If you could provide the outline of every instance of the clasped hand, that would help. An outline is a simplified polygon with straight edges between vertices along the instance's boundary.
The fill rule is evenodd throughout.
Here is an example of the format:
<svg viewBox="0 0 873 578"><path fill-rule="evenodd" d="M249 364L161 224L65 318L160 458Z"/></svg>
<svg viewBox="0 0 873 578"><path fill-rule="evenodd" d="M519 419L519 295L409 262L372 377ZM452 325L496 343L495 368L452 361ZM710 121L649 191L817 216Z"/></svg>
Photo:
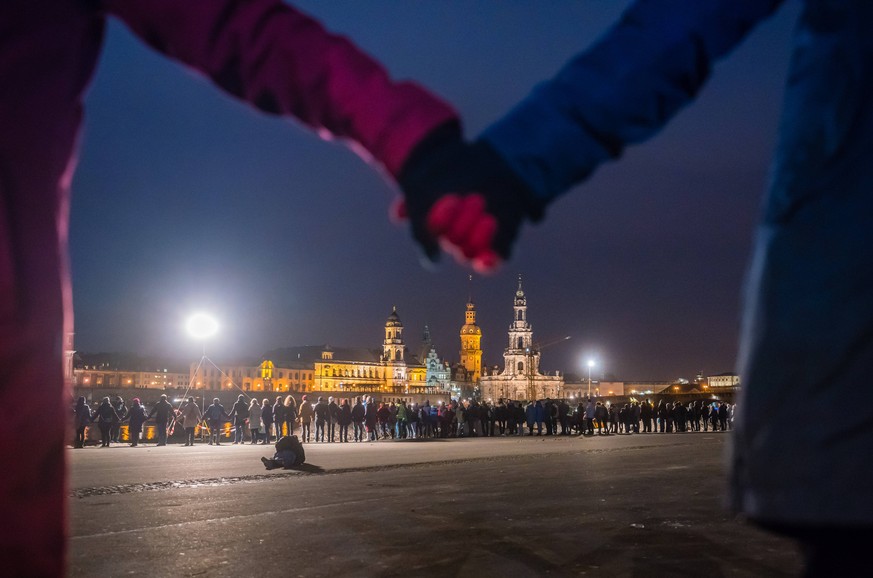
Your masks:
<svg viewBox="0 0 873 578"><path fill-rule="evenodd" d="M469 144L463 140L458 126L453 124L438 129L415 148L398 178L404 197L391 209L395 218L410 221L413 236L429 260L436 261L442 250L454 256L457 261L483 273L494 272L509 255L523 219L539 220L542 210L526 186L487 142L479 140Z"/></svg>

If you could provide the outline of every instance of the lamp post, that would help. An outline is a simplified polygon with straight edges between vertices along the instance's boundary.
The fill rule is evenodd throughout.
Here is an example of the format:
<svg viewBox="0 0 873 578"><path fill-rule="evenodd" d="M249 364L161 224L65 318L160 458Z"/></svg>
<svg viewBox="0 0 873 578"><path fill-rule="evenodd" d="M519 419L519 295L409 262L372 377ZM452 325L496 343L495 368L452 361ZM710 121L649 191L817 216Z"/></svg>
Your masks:
<svg viewBox="0 0 873 578"><path fill-rule="evenodd" d="M190 316L185 323L185 328L190 337L203 343L203 351L202 356L188 384L183 399L187 399L188 392L193 386L196 388L195 381L199 372L204 363L208 359L206 355L206 341L217 333L219 328L217 320L211 316L201 311ZM201 411L205 413L205 391L201 401ZM205 432L201 427L201 438L205 438ZM203 379L203 389L206 389L205 376Z"/></svg>
<svg viewBox="0 0 873 578"><path fill-rule="evenodd" d="M590 398L591 393L591 386L592 382L591 375L591 370L595 365L595 361L590 359L589 359L587 363L588 371L588 398Z"/></svg>

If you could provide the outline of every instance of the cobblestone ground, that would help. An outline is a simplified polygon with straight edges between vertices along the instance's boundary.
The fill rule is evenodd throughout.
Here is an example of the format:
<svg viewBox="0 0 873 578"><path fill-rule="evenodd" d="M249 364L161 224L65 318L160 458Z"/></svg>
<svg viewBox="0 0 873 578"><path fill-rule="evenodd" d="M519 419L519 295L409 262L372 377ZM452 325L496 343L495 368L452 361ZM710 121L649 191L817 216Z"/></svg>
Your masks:
<svg viewBox="0 0 873 578"><path fill-rule="evenodd" d="M579 575L620 576L788 576L798 574L799 562L795 546L742 522L724 510L724 447L729 434L693 433L575 438L500 438L307 445L307 464L297 471L265 471L259 458L270 453L268 446L120 447L71 450L71 576L151 575L156 576L444 576Z"/></svg>

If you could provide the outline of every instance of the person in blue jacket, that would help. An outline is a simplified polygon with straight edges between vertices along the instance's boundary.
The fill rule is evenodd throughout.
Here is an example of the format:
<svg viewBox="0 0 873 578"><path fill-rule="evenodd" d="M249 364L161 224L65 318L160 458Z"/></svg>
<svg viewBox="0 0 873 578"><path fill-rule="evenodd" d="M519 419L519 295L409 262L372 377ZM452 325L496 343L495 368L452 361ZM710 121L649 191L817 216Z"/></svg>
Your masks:
<svg viewBox="0 0 873 578"><path fill-rule="evenodd" d="M873 389L866 385L873 368L873 59L873 3L868 0L805 0L797 27L771 181L757 235L746 288L738 368L746 383L735 416L731 460L731 499L735 508L757 522L802 540L809 573L842 573L857 563L873 531L873 460L865 459L873 445ZM410 218L414 237L433 259L444 246L462 261L487 272L508 257L522 221L538 221L551 201L588 177L601 163L619 157L627 145L641 142L658 132L681 108L692 101L709 76L713 63L728 54L755 25L775 12L780 0L637 0L598 42L576 57L469 145L453 135L435 136L412 153L428 160L401 175L404 198L399 213ZM800 425L774 408L786 398L805 399L817 407L840 409L849 399L857 411Z"/></svg>

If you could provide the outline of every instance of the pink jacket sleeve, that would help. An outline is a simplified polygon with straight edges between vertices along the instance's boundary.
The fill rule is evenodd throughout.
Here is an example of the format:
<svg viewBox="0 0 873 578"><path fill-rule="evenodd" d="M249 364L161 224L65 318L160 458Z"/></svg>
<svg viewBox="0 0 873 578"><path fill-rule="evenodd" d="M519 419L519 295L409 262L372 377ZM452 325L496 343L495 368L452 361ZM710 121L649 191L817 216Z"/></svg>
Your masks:
<svg viewBox="0 0 873 578"><path fill-rule="evenodd" d="M266 112L294 117L317 130L324 137L344 137L357 143L396 176L412 148L432 130L443 123L457 119L457 114L449 105L414 83L392 81L383 67L343 37L328 33L318 22L279 0L105 0L104 5L109 13L118 17L152 47L207 75L226 91Z"/></svg>

